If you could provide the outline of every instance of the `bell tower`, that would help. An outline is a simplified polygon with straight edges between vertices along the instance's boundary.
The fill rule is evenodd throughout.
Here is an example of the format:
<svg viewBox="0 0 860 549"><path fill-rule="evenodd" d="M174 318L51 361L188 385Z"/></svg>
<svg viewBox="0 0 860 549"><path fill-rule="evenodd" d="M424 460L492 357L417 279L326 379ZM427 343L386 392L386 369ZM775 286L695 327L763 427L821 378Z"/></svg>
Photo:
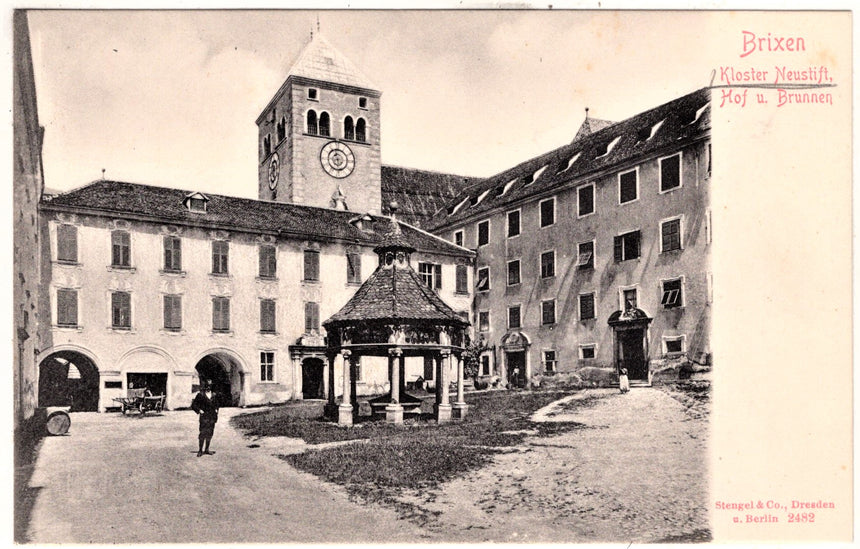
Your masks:
<svg viewBox="0 0 860 549"><path fill-rule="evenodd" d="M330 208L347 206L351 211L380 213L381 209L380 126L380 91L350 62L316 31L289 72L286 80L257 119L258 131L258 195L260 199Z"/></svg>

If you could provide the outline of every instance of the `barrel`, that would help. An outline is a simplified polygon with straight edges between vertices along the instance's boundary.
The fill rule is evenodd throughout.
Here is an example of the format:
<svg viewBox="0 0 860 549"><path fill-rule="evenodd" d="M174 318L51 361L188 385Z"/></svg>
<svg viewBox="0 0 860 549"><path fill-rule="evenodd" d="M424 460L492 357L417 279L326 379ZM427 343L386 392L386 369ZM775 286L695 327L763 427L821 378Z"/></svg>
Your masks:
<svg viewBox="0 0 860 549"><path fill-rule="evenodd" d="M58 409L54 410L48 410L48 414L46 422L46 429L49 434L54 436L66 434L69 430L71 422L69 414L64 409Z"/></svg>

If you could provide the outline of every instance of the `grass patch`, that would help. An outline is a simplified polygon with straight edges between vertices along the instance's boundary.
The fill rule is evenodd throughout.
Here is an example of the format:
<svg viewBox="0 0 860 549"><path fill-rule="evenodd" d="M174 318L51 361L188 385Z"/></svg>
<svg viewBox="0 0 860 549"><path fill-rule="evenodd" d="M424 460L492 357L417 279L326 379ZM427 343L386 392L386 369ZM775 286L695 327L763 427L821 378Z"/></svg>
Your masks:
<svg viewBox="0 0 860 549"><path fill-rule="evenodd" d="M377 502L395 506L401 516L422 524L432 521L434 514L413 504L407 504L397 499L402 490L431 490L441 483L485 466L500 449L521 444L527 435L516 431L536 430L539 436L549 436L580 427L575 423L534 424L528 419L534 411L573 392L569 391L524 392L496 392L468 395L469 413L465 421L440 425L432 421L410 421L400 426L360 418L360 423L346 429L327 421L289 417L286 410L279 408L233 417L234 425L253 436L284 436L300 438L311 444L366 439L361 443L347 444L280 457L295 467L345 487L350 494L367 502Z"/></svg>
<svg viewBox="0 0 860 549"><path fill-rule="evenodd" d="M657 386L663 391L683 405L687 414L696 419L707 419L710 413L711 397L711 386L709 381L697 380L689 380L663 385Z"/></svg>

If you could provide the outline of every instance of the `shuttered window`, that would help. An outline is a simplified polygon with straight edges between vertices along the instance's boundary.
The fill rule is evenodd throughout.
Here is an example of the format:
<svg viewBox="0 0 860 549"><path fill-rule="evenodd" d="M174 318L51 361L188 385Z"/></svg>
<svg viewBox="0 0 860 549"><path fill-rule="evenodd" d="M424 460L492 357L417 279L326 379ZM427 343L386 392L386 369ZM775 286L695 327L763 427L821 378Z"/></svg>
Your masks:
<svg viewBox="0 0 860 549"><path fill-rule="evenodd" d="M272 333L276 332L276 304L275 300L267 299L260 300L260 331L266 333Z"/></svg>
<svg viewBox="0 0 860 549"><path fill-rule="evenodd" d="M261 245L259 248L259 276L262 278L275 278L277 274L277 264L276 247L269 245Z"/></svg>
<svg viewBox="0 0 860 549"><path fill-rule="evenodd" d="M305 332L319 332L319 304L315 302L305 302Z"/></svg>
<svg viewBox="0 0 860 549"><path fill-rule="evenodd" d="M73 225L63 224L57 226L57 261L77 262L78 258L77 241L77 227Z"/></svg>
<svg viewBox="0 0 860 549"><path fill-rule="evenodd" d="M212 299L213 309L213 324L212 326L213 332L226 332L230 331L230 300L226 297L216 297Z"/></svg>
<svg viewBox="0 0 860 549"><path fill-rule="evenodd" d="M229 270L229 243L226 241L212 241L212 274L228 274Z"/></svg>
<svg viewBox="0 0 860 549"><path fill-rule="evenodd" d="M179 237L167 236L163 238L164 252L164 271L181 271L182 267L181 254L181 241Z"/></svg>
<svg viewBox="0 0 860 549"><path fill-rule="evenodd" d="M163 295L164 329L172 331L176 331L180 330L182 326L181 305L181 296L177 295Z"/></svg>
<svg viewBox="0 0 860 549"><path fill-rule="evenodd" d="M112 328L127 329L131 327L130 314L131 314L130 305L130 294L127 292L113 292L111 296L112 320Z"/></svg>
<svg viewBox="0 0 860 549"><path fill-rule="evenodd" d="M78 294L77 290L65 289L57 289L57 324L60 326L78 326L78 307L77 298Z"/></svg>
<svg viewBox="0 0 860 549"><path fill-rule="evenodd" d="M468 267L465 265L456 265L456 293L464 294L468 293Z"/></svg>
<svg viewBox="0 0 860 549"><path fill-rule="evenodd" d="M117 267L130 267L130 234L126 231L113 231L111 235L112 245L112 266Z"/></svg>
<svg viewBox="0 0 860 549"><path fill-rule="evenodd" d="M304 259L303 280L312 282L319 281L320 276L319 259L319 252L314 250L304 250Z"/></svg>

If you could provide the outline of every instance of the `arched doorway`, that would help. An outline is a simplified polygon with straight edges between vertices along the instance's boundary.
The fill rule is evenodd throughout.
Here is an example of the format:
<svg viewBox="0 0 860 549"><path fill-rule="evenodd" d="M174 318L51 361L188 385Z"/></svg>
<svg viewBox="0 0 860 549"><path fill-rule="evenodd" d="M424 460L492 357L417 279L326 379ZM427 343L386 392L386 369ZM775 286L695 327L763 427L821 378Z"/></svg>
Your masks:
<svg viewBox="0 0 860 549"><path fill-rule="evenodd" d="M99 372L94 362L84 354L74 351L59 351L51 354L40 362L39 369L39 388L38 403L39 407L58 406L70 406L72 411L98 411L99 391Z"/></svg>
<svg viewBox="0 0 860 549"><path fill-rule="evenodd" d="M305 358L302 363L302 393L303 399L320 399L324 398L324 361L318 358Z"/></svg>
<svg viewBox="0 0 860 549"><path fill-rule="evenodd" d="M530 342L529 338L524 334L520 332L510 332L501 338L501 346L504 354L505 374L508 383L510 387L523 387L527 386L531 376L528 354Z"/></svg>
<svg viewBox="0 0 860 549"><path fill-rule="evenodd" d="M649 381L649 371L648 326L652 320L645 311L634 307L630 307L623 311L616 311L609 317L608 324L614 329L615 341L615 354L616 372L620 372L622 368L627 370L629 380L634 381Z"/></svg>
<svg viewBox="0 0 860 549"><path fill-rule="evenodd" d="M198 361L195 367L201 384L205 381L211 381L214 391L219 397L221 406L240 406L243 401L244 372L241 365L237 359L224 352L214 352L206 355Z"/></svg>

